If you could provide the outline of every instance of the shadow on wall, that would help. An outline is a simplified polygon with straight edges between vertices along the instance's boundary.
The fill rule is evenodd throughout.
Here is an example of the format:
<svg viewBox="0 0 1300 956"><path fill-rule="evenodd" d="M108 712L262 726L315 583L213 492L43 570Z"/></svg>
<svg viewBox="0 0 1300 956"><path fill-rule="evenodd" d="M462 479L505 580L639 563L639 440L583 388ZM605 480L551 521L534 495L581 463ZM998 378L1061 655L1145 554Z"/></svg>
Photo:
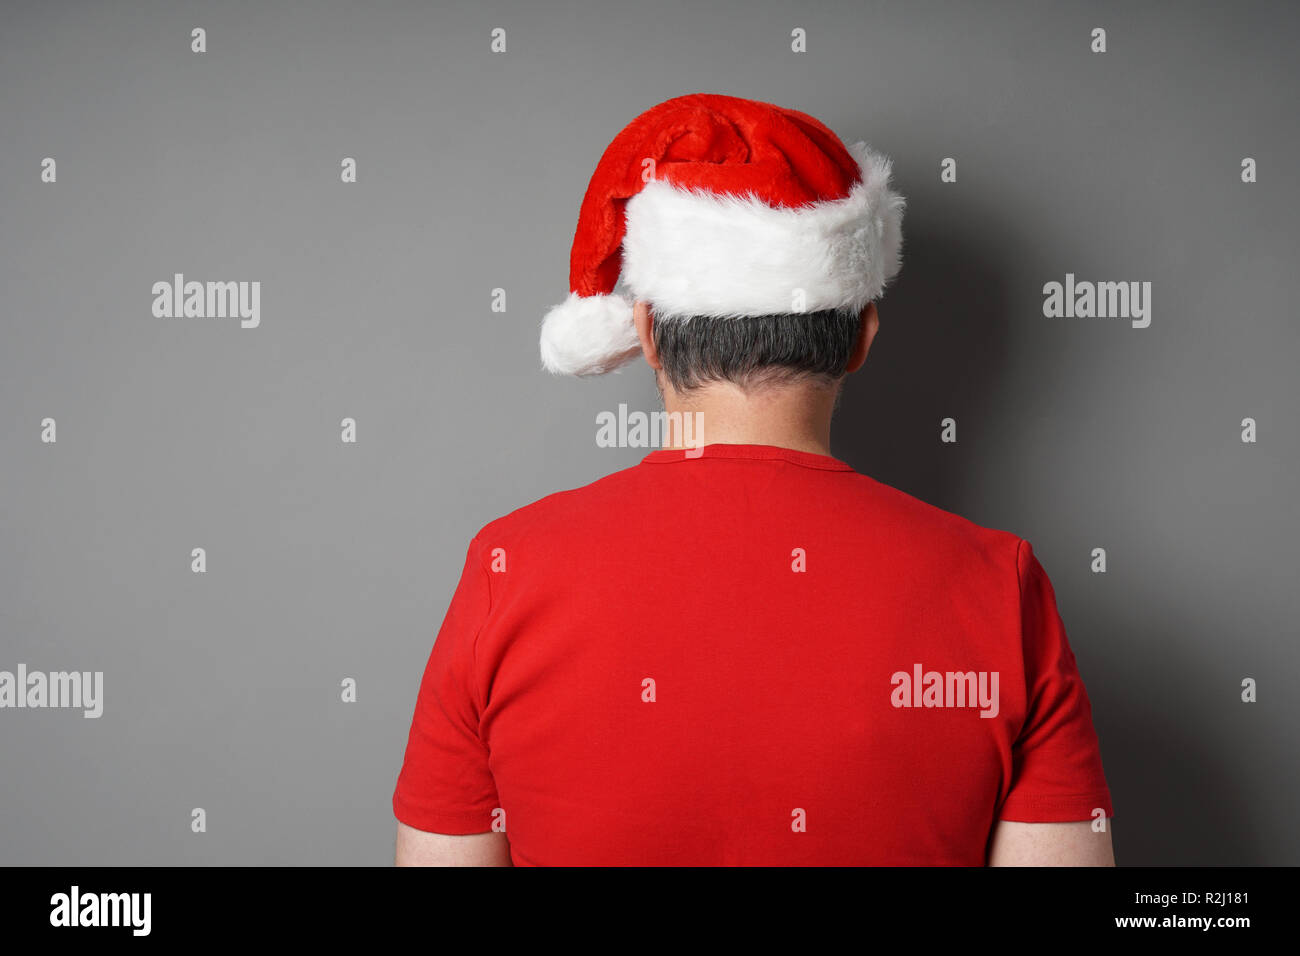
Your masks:
<svg viewBox="0 0 1300 956"><path fill-rule="evenodd" d="M1117 861L1120 866L1168 866L1291 865L1294 848L1280 842L1265 842L1260 811L1251 795L1242 789L1250 783L1230 765L1231 729L1231 715L1255 715L1237 701L1239 692L1215 661L1184 651L1199 622L1186 618L1187 610L1169 599L1137 609L1095 603L1073 616L1080 632L1109 636L1109 646L1120 650L1102 659L1093 651L1089 664L1079 663L1089 693L1116 815L1114 837ZM1207 694L1222 694L1214 704L1207 704ZM1228 721L1216 719L1228 707Z"/></svg>
<svg viewBox="0 0 1300 956"><path fill-rule="evenodd" d="M1002 381L1008 346L1006 288L1002 268L973 242L943 234L944 226L914 223L906 239L904 269L879 303L880 327L865 366L847 381L833 430L834 454L868 475L956 514L971 493L968 478L981 467L980 449L979 430L996 426L988 421L988 408ZM956 445L939 442L941 419L960 416Z"/></svg>
<svg viewBox="0 0 1300 956"><path fill-rule="evenodd" d="M848 381L834 427L834 454L859 470L927 502L979 522L981 489L991 486L981 475L989 464L978 450L993 442L999 424L991 409L1033 402L1033 396L1004 396L1006 374L1015 363L1016 340L1009 330L1006 269L975 240L947 235L913 219L903 273L878 305L882 324L865 367ZM1191 655L1173 653L1197 626L1192 620L1180 631L1174 607L1135 611L1086 599L1061 601L1065 573L1055 577L1059 602L1077 608L1065 622L1067 634L1097 635L1082 663L1117 816L1114 838L1119 865L1244 865L1272 863L1245 796L1212 738L1190 715L1205 689L1222 683L1222 675ZM959 443L947 446L939 441L941 419L958 416ZM1160 584L1155 581L1133 589L1151 595Z"/></svg>

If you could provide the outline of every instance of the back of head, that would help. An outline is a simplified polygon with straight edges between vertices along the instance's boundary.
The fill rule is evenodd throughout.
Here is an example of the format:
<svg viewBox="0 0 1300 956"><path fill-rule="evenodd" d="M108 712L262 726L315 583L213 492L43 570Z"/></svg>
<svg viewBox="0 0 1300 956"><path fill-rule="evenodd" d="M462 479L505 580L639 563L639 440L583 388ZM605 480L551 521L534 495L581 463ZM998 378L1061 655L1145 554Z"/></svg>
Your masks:
<svg viewBox="0 0 1300 956"><path fill-rule="evenodd" d="M653 326L653 340L664 378L679 395L718 382L730 383L746 391L801 382L832 388L846 373L861 331L860 315L844 309L733 318L721 318L706 315L657 319Z"/></svg>

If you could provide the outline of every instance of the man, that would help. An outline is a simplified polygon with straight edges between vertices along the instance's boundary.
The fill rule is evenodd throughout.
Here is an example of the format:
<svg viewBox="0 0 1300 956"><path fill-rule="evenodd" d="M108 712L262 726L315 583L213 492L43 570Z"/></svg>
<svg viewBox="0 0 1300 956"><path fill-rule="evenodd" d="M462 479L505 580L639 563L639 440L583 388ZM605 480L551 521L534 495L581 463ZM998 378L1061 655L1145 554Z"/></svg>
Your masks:
<svg viewBox="0 0 1300 956"><path fill-rule="evenodd" d="M552 373L599 375L644 355L674 422L702 424L631 467L576 490L555 494L486 525L475 538L423 678L394 799L398 864L544 865L1113 864L1109 824L1112 808L1087 699L1045 572L1027 540L981 527L856 472L830 454L830 421L844 376L862 367L880 322L874 302L900 268L903 198L890 188L891 162L861 143L849 151L829 129L804 113L726 96L692 95L664 102L636 119L606 149L583 201L572 253L570 297L543 322L542 359Z"/></svg>

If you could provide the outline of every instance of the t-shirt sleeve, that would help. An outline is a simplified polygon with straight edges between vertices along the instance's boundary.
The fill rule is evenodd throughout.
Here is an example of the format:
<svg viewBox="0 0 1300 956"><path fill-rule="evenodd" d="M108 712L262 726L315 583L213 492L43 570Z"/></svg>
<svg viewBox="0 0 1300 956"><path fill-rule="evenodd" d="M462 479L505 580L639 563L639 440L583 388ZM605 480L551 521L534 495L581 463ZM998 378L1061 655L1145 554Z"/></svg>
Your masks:
<svg viewBox="0 0 1300 956"><path fill-rule="evenodd" d="M488 750L478 735L481 704L475 673L475 650L477 637L492 607L488 575L479 558L478 538L470 544L462 574L432 648L418 693L403 763L391 802L397 820L422 831L458 835L491 831L493 811L500 805L488 762Z"/></svg>
<svg viewBox="0 0 1300 956"><path fill-rule="evenodd" d="M1026 689L1026 718L1013 747L1013 780L998 814L999 819L1026 822L1065 822L1091 820L1099 807L1111 818L1113 809L1102 766L1099 743L1092 721L1091 706L1060 616L1052 584L1028 541L1021 539L1017 557L1020 592L1022 643Z"/></svg>

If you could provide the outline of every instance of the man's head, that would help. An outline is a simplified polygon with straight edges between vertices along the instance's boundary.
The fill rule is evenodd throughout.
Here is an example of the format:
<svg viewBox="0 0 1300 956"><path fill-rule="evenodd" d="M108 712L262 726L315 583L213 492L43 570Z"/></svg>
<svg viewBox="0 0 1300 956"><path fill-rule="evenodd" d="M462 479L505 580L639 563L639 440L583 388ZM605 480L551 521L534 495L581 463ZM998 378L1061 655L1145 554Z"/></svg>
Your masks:
<svg viewBox="0 0 1300 956"><path fill-rule="evenodd" d="M613 371L643 352L669 388L690 392L719 381L741 388L784 383L828 388L853 367L857 350L864 356L875 327L874 303L901 266L903 198L890 187L891 160L862 143L847 148L829 128L806 114L765 103L720 95L696 94L667 101L638 116L608 146L593 175L582 204L570 259L570 296L548 313L542 327L541 352L544 367L559 374L592 375ZM636 302L646 303L644 321L637 318Z"/></svg>

